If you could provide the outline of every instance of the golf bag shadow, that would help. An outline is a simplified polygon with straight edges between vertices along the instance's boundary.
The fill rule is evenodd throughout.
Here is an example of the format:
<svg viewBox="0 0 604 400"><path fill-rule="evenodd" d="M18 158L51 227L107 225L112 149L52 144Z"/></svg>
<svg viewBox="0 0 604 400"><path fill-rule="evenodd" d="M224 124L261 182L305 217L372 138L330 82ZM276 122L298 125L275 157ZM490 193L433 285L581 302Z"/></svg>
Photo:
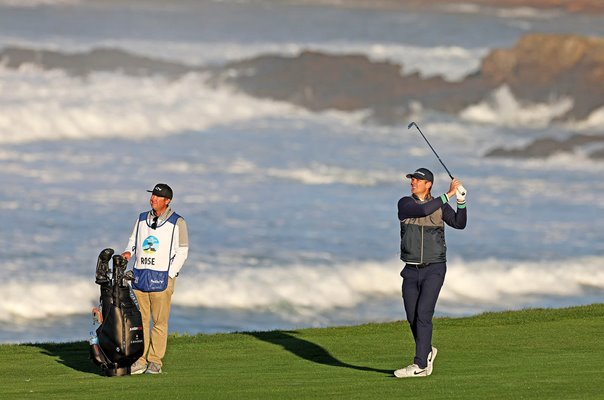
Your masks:
<svg viewBox="0 0 604 400"><path fill-rule="evenodd" d="M98 257L95 282L100 285L100 314L96 316L101 325L95 330L99 343L90 342L90 357L95 364L101 367L107 376L118 376L129 375L131 366L135 361L143 355L144 347L142 319L138 306L131 296L127 281L132 279L131 271L124 273L128 262L120 255L113 255L114 249L104 249ZM113 270L110 278L109 274L109 261L112 257Z"/></svg>

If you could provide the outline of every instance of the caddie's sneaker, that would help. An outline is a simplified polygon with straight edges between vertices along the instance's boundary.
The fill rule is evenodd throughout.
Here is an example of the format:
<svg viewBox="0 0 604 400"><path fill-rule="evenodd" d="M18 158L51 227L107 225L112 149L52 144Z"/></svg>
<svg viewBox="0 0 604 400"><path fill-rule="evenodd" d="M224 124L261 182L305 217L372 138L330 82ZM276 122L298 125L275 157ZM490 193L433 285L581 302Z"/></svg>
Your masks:
<svg viewBox="0 0 604 400"><path fill-rule="evenodd" d="M416 364L412 364L404 368L399 369L394 372L395 377L399 378L414 377L424 377L428 376L428 368L421 368Z"/></svg>
<svg viewBox="0 0 604 400"><path fill-rule="evenodd" d="M143 361L139 360L138 360L131 366L130 373L131 375L142 374L147 370L147 363Z"/></svg>
<svg viewBox="0 0 604 400"><path fill-rule="evenodd" d="M159 364L152 362L150 362L145 372L147 374L159 374L163 371L161 371L161 367Z"/></svg>
<svg viewBox="0 0 604 400"><path fill-rule="evenodd" d="M433 364L438 352L437 348L436 348L432 346L431 349L433 350L429 353L427 361L428 362L427 371L427 375L431 375L433 370Z"/></svg>

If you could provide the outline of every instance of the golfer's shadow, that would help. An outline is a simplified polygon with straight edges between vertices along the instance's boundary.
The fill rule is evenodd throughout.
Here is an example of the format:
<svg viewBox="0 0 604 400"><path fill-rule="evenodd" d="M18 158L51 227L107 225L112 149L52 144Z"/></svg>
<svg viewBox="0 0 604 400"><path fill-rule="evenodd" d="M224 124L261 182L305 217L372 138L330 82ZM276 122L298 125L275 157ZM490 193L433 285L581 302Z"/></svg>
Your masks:
<svg viewBox="0 0 604 400"><path fill-rule="evenodd" d="M56 362L81 372L91 373L99 375L101 371L100 368L93 364L89 356L89 344L86 342L75 342L71 343L45 343L25 344L23 345L39 349L41 354L57 359Z"/></svg>
<svg viewBox="0 0 604 400"><path fill-rule="evenodd" d="M370 367L353 365L339 360L330 354L327 350L320 346L307 340L295 336L296 331L272 331L270 332L246 332L245 334L252 336L260 340L279 346L293 354L299 357L316 363L330 366L347 368L364 371L381 373L391 376L392 370L377 369Z"/></svg>

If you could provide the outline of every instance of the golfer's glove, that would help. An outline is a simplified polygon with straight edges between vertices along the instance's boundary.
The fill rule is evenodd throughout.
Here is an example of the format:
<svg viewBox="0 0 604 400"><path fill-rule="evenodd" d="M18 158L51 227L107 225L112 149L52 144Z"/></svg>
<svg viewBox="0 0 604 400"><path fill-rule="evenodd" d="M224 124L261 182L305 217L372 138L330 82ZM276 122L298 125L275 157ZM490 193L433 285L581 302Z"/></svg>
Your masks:
<svg viewBox="0 0 604 400"><path fill-rule="evenodd" d="M465 203L465 198L467 193L466 189L462 186L461 185L457 187L456 191L456 195L457 203Z"/></svg>

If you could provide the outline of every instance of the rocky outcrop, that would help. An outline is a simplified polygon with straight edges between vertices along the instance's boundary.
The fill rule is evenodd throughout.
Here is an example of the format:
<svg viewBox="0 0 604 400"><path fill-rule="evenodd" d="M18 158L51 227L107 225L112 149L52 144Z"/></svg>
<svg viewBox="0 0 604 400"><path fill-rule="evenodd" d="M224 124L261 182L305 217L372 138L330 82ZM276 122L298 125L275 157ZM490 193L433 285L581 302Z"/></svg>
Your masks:
<svg viewBox="0 0 604 400"><path fill-rule="evenodd" d="M575 103L567 118L583 119L597 108L604 106L604 39L568 35L532 34L522 37L514 48L494 50L483 60L480 75L490 85L498 86L506 84L517 98L533 102L546 102L553 98L568 97L574 99Z"/></svg>
<svg viewBox="0 0 604 400"><path fill-rule="evenodd" d="M474 91L474 97L467 90L461 97L461 84L449 82L440 77L424 79L417 74L405 75L401 74L402 66L386 62L373 62L363 55L332 55L310 51L306 51L294 57L269 55L227 65L217 77L215 81L233 85L254 96L289 102L313 111L332 109L343 111L372 110L372 116L382 123L397 123L404 120L408 110L415 101L439 108L447 108L447 103L443 99L459 96L457 103L450 111L460 110L461 104L467 105L479 100L484 91Z"/></svg>
<svg viewBox="0 0 604 400"><path fill-rule="evenodd" d="M66 53L49 50L14 47L8 47L0 51L0 63L6 67L17 69L23 65L30 64L47 70L58 69L63 70L72 75L79 76L85 76L91 73L101 71L121 72L127 75L139 76L158 75L173 77L178 77L187 73L203 70L202 68L134 54L119 49L109 48L101 48L93 49L87 52L73 53Z"/></svg>
<svg viewBox="0 0 604 400"><path fill-rule="evenodd" d="M219 80L225 81L252 95L290 102L314 111L333 109L345 111L369 110L371 121L383 124L401 124L407 121L414 104L442 112L457 113L469 106L487 99L494 90L505 84L520 103L550 103L553 99L572 98L573 105L560 120L579 120L585 118L598 108L604 107L604 39L567 35L532 34L522 37L512 49L494 49L482 62L480 70L459 82L449 82L439 77L425 79L417 74L405 75L402 67L391 63L372 61L361 55L330 55L313 52L305 52L295 57L273 55L260 57L227 65L219 75ZM491 150L486 156L499 157L544 158L560 152L572 153L579 151L593 159L604 159L604 136L577 135L567 139L539 139L523 148L512 149L502 148Z"/></svg>
<svg viewBox="0 0 604 400"><path fill-rule="evenodd" d="M295 57L269 55L227 65L220 76L222 80L252 95L290 102L315 111L329 109L348 111L366 109L371 111L373 119L380 123L396 123L405 120L406 114L413 104L443 112L456 113L471 105L487 99L496 88L506 84L517 100L529 103L548 103L559 98L570 98L575 103L561 119L583 119L596 109L604 106L604 39L567 35L533 34L522 37L514 48L493 50L483 61L480 70L459 82L449 82L439 77L424 79L417 74L405 75L400 66L385 62L375 62L362 55L331 55L314 52L305 52Z"/></svg>

